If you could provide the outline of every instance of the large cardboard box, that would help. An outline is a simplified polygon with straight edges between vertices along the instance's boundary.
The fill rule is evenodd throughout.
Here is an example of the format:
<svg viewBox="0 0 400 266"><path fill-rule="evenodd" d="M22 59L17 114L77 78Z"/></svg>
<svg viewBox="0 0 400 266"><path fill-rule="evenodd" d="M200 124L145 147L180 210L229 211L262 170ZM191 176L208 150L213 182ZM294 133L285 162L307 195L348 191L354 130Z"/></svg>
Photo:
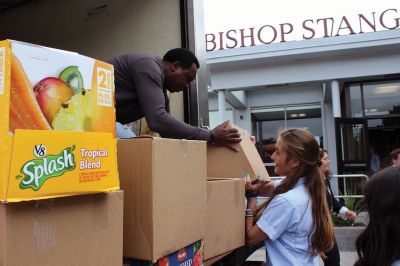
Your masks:
<svg viewBox="0 0 400 266"><path fill-rule="evenodd" d="M118 163L121 186L125 192L124 223L124 256L136 259L155 261L203 238L205 230L205 225L204 221L206 209L206 143L202 141L193 141L146 137L118 140Z"/></svg>
<svg viewBox="0 0 400 266"><path fill-rule="evenodd" d="M67 265L120 266L122 263L123 191L94 194L16 203L0 204L0 266L8 266L41 265L39 266Z"/></svg>
<svg viewBox="0 0 400 266"><path fill-rule="evenodd" d="M268 179L269 177L268 173L256 148L254 143L250 140L250 134L246 131L230 123L225 127L230 128L237 128L241 135L242 141L229 147L213 145L208 145L207 152L207 176L211 178L213 177L230 178L238 178L248 174L251 178L253 180L257 178L264 179Z"/></svg>
<svg viewBox="0 0 400 266"><path fill-rule="evenodd" d="M16 41L6 40L0 42L0 188L0 201L14 202L18 201L114 190L119 188L116 160L114 89L113 69L112 65L75 53ZM70 131L68 135L65 131Z"/></svg>
<svg viewBox="0 0 400 266"><path fill-rule="evenodd" d="M207 202L206 225L206 232L204 240L204 259L207 260L223 254L241 246L245 245L245 202L244 198L245 190L244 179L215 179L207 181Z"/></svg>

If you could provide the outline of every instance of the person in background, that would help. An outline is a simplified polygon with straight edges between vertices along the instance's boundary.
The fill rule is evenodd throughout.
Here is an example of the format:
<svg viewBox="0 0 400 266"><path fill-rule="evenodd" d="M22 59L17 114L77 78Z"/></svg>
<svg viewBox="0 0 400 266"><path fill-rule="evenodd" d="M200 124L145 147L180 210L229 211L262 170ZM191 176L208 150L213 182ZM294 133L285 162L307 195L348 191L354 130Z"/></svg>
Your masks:
<svg viewBox="0 0 400 266"><path fill-rule="evenodd" d="M390 153L393 164L393 166L400 166L400 148L396 148L398 149L391 150L393 151Z"/></svg>
<svg viewBox="0 0 400 266"><path fill-rule="evenodd" d="M116 109L117 137L131 137L135 134L127 132L128 129L121 125L133 122L145 116L148 125L151 130L158 133L163 137L179 139L204 140L217 145L225 145L240 142L240 135L237 129L228 129L224 127L228 124L228 120L212 130L191 126L177 119L170 114L168 92L179 92L189 89L189 83L196 79L197 71L200 66L198 59L190 50L183 48L176 48L170 50L164 55L162 59L156 56L144 53L135 53L122 55L108 60L108 63L112 64L114 68Z"/></svg>
<svg viewBox="0 0 400 266"><path fill-rule="evenodd" d="M328 206L331 213L337 213L341 218L345 220L349 220L350 222L354 222L357 216L355 212L351 211L346 207L341 204L335 197L331 187L330 181L332 175L330 169L330 163L327 150L320 149L319 155L321 168L322 172L323 172L326 186L326 193ZM334 238L334 245L332 249L326 253L326 258L322 258L325 266L330 266L334 265L339 266L340 264L340 255L336 240Z"/></svg>
<svg viewBox="0 0 400 266"><path fill-rule="evenodd" d="M370 161L370 173L373 174L380 170L381 168L380 163L380 159L378 153L377 155L373 146L371 146L369 147Z"/></svg>
<svg viewBox="0 0 400 266"><path fill-rule="evenodd" d="M286 176L273 191L270 199L257 210L256 201L257 191L253 190L255 185L250 182L246 182L246 189L247 207L245 215L246 235L246 243L253 246L264 240L267 253L267 265L318 265L318 254L322 255L332 248L334 239L333 227L327 203L323 178L319 166L319 147L314 137L309 131L295 128L287 130L280 134L276 144L276 149L272 156L275 163L274 171L277 175Z"/></svg>
<svg viewBox="0 0 400 266"><path fill-rule="evenodd" d="M356 246L358 259L354 265L357 266L377 265L382 266L400 266L400 198L399 194L400 188L400 167L388 167L375 174L364 184L363 189L364 199L369 215L369 222L362 233L358 237L356 241Z"/></svg>

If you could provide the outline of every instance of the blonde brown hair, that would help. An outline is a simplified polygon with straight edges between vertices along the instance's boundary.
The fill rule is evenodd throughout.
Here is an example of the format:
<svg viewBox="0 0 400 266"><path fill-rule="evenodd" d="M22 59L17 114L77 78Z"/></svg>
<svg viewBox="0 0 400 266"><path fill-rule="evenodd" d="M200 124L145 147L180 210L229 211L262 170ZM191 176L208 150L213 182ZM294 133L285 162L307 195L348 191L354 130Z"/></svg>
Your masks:
<svg viewBox="0 0 400 266"><path fill-rule="evenodd" d="M267 202L260 206L256 216L256 222L261 216L262 212L266 209L268 205L277 195L285 193L293 188L301 177L304 177L304 184L311 198L312 204L313 229L309 236L309 240L311 247L323 257L325 252L329 251L333 247L334 235L332 221L327 203L325 182L322 172L319 166L319 147L314 137L309 131L298 128L293 129L289 129L281 133L280 137L286 145L285 150L288 155L288 160L294 159L300 162L295 176L285 178L279 186L274 191L271 197Z"/></svg>
<svg viewBox="0 0 400 266"><path fill-rule="evenodd" d="M325 149L321 149L320 147L319 154L319 166L323 165L322 164L322 160L324 153L329 154L327 150ZM329 180L333 179L332 178L332 173L330 169L327 169L327 173L322 173L326 179L327 178Z"/></svg>

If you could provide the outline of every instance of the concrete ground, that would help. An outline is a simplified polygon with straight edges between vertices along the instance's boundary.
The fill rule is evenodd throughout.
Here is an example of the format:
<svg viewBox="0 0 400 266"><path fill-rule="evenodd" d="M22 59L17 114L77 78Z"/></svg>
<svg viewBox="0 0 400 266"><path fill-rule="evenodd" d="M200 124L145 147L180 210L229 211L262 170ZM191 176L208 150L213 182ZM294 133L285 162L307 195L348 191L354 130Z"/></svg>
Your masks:
<svg viewBox="0 0 400 266"><path fill-rule="evenodd" d="M265 257L266 257L265 253L265 249L264 246L253 253L246 261L245 265L248 266L254 266L258 265L260 266L265 264ZM357 259L357 253L354 251L342 251L344 252L340 252L341 262L341 266L353 266L355 262ZM323 263L321 259L319 259L319 265L323 266Z"/></svg>

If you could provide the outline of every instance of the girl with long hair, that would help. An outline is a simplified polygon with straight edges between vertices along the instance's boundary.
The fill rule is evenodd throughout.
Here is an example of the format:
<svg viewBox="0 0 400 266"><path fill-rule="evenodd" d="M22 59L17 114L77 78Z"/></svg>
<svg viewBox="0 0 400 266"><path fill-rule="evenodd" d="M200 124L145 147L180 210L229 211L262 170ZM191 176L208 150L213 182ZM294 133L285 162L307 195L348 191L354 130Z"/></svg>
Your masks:
<svg viewBox="0 0 400 266"><path fill-rule="evenodd" d="M400 167L388 167L373 175L365 184L363 188L364 199L369 215L369 222L365 229L359 236L356 241L356 247L359 258L356 262L354 266L400 266L400 183Z"/></svg>
<svg viewBox="0 0 400 266"><path fill-rule="evenodd" d="M255 245L264 240L267 252L267 265L318 265L318 254L324 257L324 253L332 248L334 235L332 223L327 203L325 185L319 165L319 147L314 137L309 131L297 128L287 130L280 134L276 144L276 149L272 156L275 163L274 171L277 175L286 176L275 188L270 199L257 210L255 195L247 194L246 227L246 242L250 245ZM247 188L252 189L251 185Z"/></svg>
<svg viewBox="0 0 400 266"><path fill-rule="evenodd" d="M319 155L320 161L321 169L323 173L326 187L326 195L327 199L328 207L331 213L337 213L343 219L353 222L357 217L356 213L350 210L338 201L334 196L331 186L330 182L332 174L330 168L330 163L328 153L326 149L320 149ZM340 255L338 247L335 239L333 248L327 252L326 251L326 256L323 260L325 266L340 266Z"/></svg>

